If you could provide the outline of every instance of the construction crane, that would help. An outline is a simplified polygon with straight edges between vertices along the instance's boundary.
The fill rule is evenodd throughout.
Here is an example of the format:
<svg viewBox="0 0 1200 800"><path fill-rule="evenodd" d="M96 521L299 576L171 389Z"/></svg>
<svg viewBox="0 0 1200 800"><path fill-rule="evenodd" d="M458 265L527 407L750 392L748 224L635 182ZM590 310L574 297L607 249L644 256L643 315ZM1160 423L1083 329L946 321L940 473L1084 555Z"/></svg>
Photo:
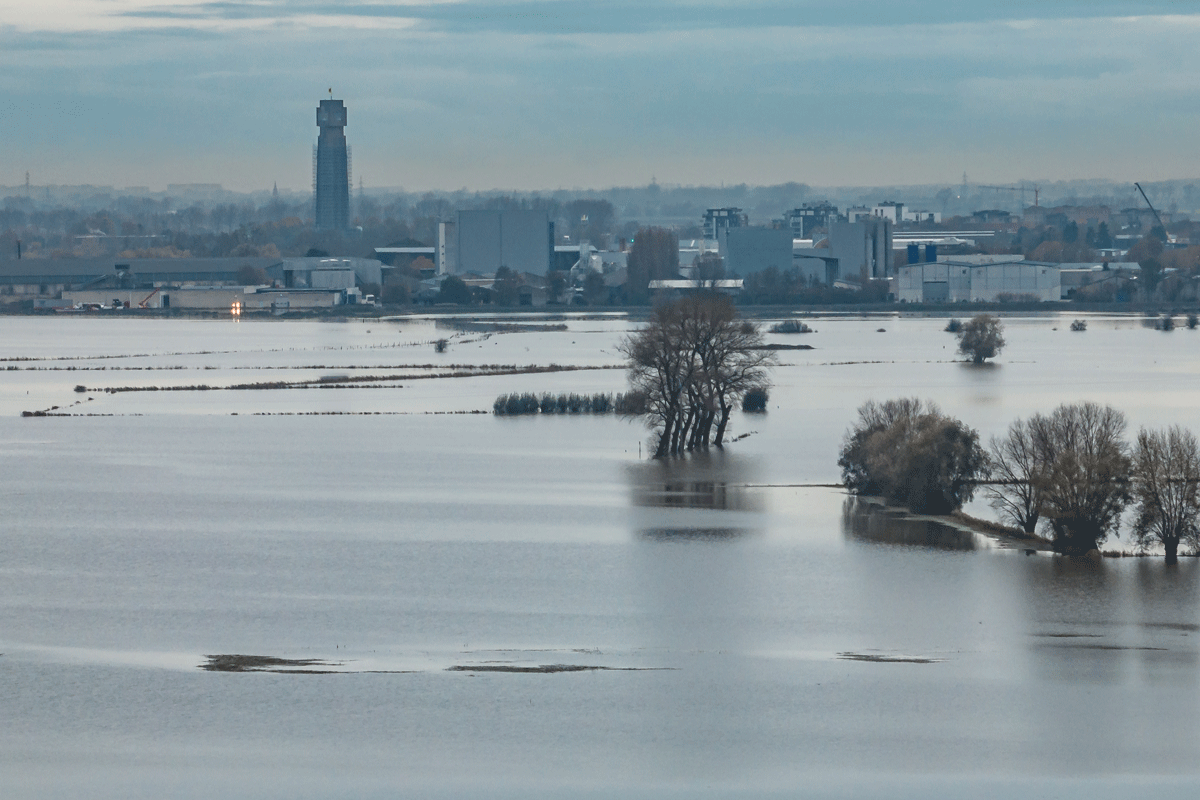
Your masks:
<svg viewBox="0 0 1200 800"><path fill-rule="evenodd" d="M160 290L159 288L155 288L150 294L138 303L138 307L142 309L148 308L148 303Z"/></svg>
<svg viewBox="0 0 1200 800"><path fill-rule="evenodd" d="M1139 191L1153 214L1159 226L1167 237L1167 241L1171 243L1175 243L1175 237L1167 232L1165 225L1158 213L1150 201L1139 183L1135 182L1135 186Z"/></svg>
<svg viewBox="0 0 1200 800"><path fill-rule="evenodd" d="M1019 191L1021 194L1021 199L1022 211L1025 207L1026 193L1029 187L1023 186L1016 187L1010 186L983 185L978 186L982 189L992 189L998 191L1011 191L1015 192ZM1032 189L1035 196L1035 206L1039 205L1039 187L1035 185Z"/></svg>

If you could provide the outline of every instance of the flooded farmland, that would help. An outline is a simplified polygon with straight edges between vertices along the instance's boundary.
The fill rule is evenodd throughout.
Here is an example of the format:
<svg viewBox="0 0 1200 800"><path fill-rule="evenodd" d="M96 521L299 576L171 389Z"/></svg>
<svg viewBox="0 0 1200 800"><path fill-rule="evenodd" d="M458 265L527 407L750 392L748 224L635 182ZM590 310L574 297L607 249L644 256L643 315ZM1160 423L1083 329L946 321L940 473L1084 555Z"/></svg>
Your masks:
<svg viewBox="0 0 1200 800"><path fill-rule="evenodd" d="M943 318L806 316L814 334L767 334L768 341L814 347L781 352L766 415L734 413L728 448L670 464L648 461L645 427L614 415L492 416L497 394L625 391L618 341L635 325L622 315L342 321L0 318L0 686L0 795L7 797L765 796L779 793L921 798L929 795L1194 796L1200 780L1200 559L1069 560L1036 553L954 527L868 512L835 487L840 439L864 400L924 396L989 437L1017 418L1083 399L1114 405L1137 427L1180 423L1200 432L1200 330L1154 331L1136 317L1091 316L1083 333L1059 315L1005 317L1007 346L994 365L961 364Z"/></svg>

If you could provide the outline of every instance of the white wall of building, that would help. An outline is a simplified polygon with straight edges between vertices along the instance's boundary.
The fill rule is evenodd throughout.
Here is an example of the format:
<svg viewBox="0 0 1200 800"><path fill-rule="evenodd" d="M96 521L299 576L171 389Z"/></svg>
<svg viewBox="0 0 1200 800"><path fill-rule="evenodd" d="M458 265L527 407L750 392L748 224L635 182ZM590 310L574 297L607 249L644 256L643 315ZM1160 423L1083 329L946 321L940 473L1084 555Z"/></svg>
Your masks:
<svg viewBox="0 0 1200 800"><path fill-rule="evenodd" d="M897 300L901 302L996 302L1001 294L1036 296L1042 302L1059 300L1061 295L1060 272L1056 267L1022 263L1003 263L978 265L950 262L904 265L897 270Z"/></svg>

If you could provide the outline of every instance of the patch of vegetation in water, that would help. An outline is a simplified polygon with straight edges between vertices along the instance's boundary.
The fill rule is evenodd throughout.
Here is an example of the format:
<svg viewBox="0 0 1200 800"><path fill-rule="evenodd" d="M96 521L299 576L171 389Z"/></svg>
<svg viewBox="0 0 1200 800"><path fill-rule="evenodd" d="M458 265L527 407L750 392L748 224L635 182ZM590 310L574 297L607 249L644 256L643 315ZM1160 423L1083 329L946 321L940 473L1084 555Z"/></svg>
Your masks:
<svg viewBox="0 0 1200 800"><path fill-rule="evenodd" d="M925 664L940 663L944 659L912 656L891 655L872 653L843 652L838 654L837 659L878 663L906 663Z"/></svg>
<svg viewBox="0 0 1200 800"><path fill-rule="evenodd" d="M207 671L224 672L264 672L298 674L331 674L337 670L316 668L321 667L331 667L340 666L340 662L331 662L318 659L287 659L269 656L234 654L225 654L221 655L206 655L207 662L200 665L200 669Z"/></svg>

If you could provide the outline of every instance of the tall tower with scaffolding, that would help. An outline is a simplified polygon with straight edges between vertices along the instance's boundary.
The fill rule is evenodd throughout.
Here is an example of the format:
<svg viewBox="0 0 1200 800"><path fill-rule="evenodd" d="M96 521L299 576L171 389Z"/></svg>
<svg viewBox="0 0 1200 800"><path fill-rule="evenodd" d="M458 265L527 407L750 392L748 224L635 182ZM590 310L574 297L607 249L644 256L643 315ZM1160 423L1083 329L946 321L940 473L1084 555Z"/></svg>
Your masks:
<svg viewBox="0 0 1200 800"><path fill-rule="evenodd" d="M317 124L320 130L318 141L313 151L313 178L316 228L323 230L345 230L349 225L351 170L351 151L347 144L344 129L347 123L347 111L342 101L333 99L330 89L330 99L320 101L317 111Z"/></svg>

